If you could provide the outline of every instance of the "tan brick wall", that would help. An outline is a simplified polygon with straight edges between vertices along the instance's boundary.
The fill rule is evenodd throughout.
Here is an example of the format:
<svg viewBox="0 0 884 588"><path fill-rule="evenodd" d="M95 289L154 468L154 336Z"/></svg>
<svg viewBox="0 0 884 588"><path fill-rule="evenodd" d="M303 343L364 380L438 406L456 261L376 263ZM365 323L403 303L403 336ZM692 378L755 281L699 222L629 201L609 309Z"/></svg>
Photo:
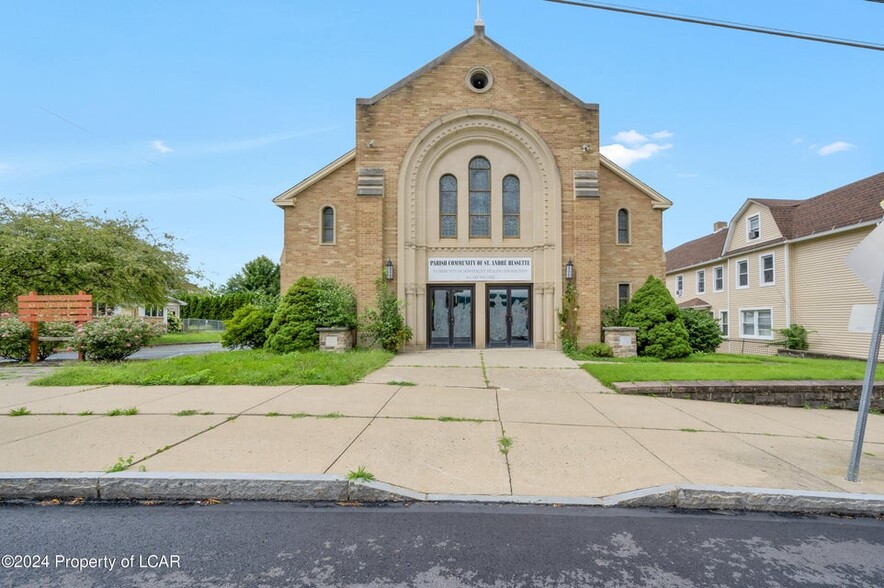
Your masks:
<svg viewBox="0 0 884 588"><path fill-rule="evenodd" d="M631 296L643 285L649 274L664 280L665 274L665 261L662 249L662 210L654 209L648 196L610 170L603 166L600 173L600 274L601 308L616 306L618 302L618 283L629 283ZM623 207L630 213L630 243L626 245L617 244L617 212Z"/></svg>
<svg viewBox="0 0 884 588"><path fill-rule="evenodd" d="M327 276L336 278L342 282L357 286L353 269L355 253L358 246L357 233L359 228L355 201L356 171L355 162L350 162L298 195L294 206L284 208L284 248L281 266L281 285L283 294L300 276ZM335 245L321 244L321 211L326 205L335 208Z"/></svg>

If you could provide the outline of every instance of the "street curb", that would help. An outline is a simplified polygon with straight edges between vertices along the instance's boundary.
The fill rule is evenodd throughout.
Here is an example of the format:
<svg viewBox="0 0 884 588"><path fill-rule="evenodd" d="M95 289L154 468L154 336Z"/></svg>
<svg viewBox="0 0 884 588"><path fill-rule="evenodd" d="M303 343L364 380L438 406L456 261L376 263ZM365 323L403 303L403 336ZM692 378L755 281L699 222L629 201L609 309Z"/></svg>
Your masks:
<svg viewBox="0 0 884 588"><path fill-rule="evenodd" d="M636 508L674 508L696 510L727 510L765 512L791 512L813 514L884 515L884 495L704 485L666 485L637 490L604 497L569 497L424 493L382 482L351 481L337 475L182 473L129 472L25 473L0 473L0 499L84 498L94 500L203 500L207 499L308 502L436 502L488 504L518 504Z"/></svg>

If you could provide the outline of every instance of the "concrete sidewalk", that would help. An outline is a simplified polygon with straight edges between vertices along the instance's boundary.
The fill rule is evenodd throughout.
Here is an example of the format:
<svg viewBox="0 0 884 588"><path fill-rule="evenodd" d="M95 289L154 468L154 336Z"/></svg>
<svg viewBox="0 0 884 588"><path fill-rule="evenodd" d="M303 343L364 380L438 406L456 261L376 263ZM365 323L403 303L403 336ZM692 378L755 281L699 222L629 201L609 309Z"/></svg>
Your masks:
<svg viewBox="0 0 884 588"><path fill-rule="evenodd" d="M401 355L359 383L341 387L317 386L248 387L240 386L43 388L26 386L27 369L3 368L0 377L0 472L103 472L132 456L130 471L211 473L344 474L363 466L381 481L426 493L515 496L597 497L668 484L755 487L821 492L884 494L884 417L870 414L859 484L844 480L856 418L855 412L755 406L615 395L557 351L507 350L420 351ZM109 411L138 408L135 416L105 416ZM16 418L4 415L23 406L32 414ZM509 453L501 453L500 439L512 439Z"/></svg>

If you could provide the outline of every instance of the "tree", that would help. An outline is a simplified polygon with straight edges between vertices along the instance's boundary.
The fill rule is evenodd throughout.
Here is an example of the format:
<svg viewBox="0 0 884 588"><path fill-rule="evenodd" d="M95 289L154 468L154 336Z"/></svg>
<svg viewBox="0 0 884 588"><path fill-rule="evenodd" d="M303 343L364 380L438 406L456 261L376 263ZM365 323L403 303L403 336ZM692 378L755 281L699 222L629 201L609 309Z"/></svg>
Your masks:
<svg viewBox="0 0 884 588"><path fill-rule="evenodd" d="M265 349L280 353L285 353L318 349L319 337L316 330L318 321L317 310L317 304L319 296L319 286L314 278L302 277L293 284L282 299L267 330L267 338L265 344Z"/></svg>
<svg viewBox="0 0 884 588"><path fill-rule="evenodd" d="M225 290L229 293L257 293L275 296L280 294L280 266L267 257L262 255L244 265L241 271L230 278L226 283Z"/></svg>
<svg viewBox="0 0 884 588"><path fill-rule="evenodd" d="M684 357L691 353L688 333L677 305L663 282L654 276L649 276L646 282L634 295L621 316L622 326L637 327L637 346L639 355L655 357L661 359Z"/></svg>
<svg viewBox="0 0 884 588"><path fill-rule="evenodd" d="M706 310L688 309L682 311L682 318L689 335L689 343L691 348L694 353L714 353L722 341L721 331L719 322L715 320L711 312Z"/></svg>
<svg viewBox="0 0 884 588"><path fill-rule="evenodd" d="M117 219L87 214L76 205L62 206L55 203L28 202L20 205L0 199L0 310L16 309L16 297L34 290L42 294L70 294L83 290L92 295L95 301L109 305L133 303L151 305L165 305L169 291L184 285L188 276L196 275L187 268L187 256L175 250L171 235L155 236L148 227L145 219L125 216Z"/></svg>

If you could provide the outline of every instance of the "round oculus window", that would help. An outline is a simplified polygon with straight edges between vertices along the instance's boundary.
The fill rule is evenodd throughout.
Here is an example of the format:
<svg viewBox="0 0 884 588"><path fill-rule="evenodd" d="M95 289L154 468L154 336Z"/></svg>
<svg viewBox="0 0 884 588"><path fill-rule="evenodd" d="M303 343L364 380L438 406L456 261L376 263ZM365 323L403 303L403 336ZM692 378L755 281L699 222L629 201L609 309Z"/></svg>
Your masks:
<svg viewBox="0 0 884 588"><path fill-rule="evenodd" d="M476 92L486 92L491 86L493 81L489 72L483 68L474 68L469 73L467 77L467 83L470 88L471 89Z"/></svg>

